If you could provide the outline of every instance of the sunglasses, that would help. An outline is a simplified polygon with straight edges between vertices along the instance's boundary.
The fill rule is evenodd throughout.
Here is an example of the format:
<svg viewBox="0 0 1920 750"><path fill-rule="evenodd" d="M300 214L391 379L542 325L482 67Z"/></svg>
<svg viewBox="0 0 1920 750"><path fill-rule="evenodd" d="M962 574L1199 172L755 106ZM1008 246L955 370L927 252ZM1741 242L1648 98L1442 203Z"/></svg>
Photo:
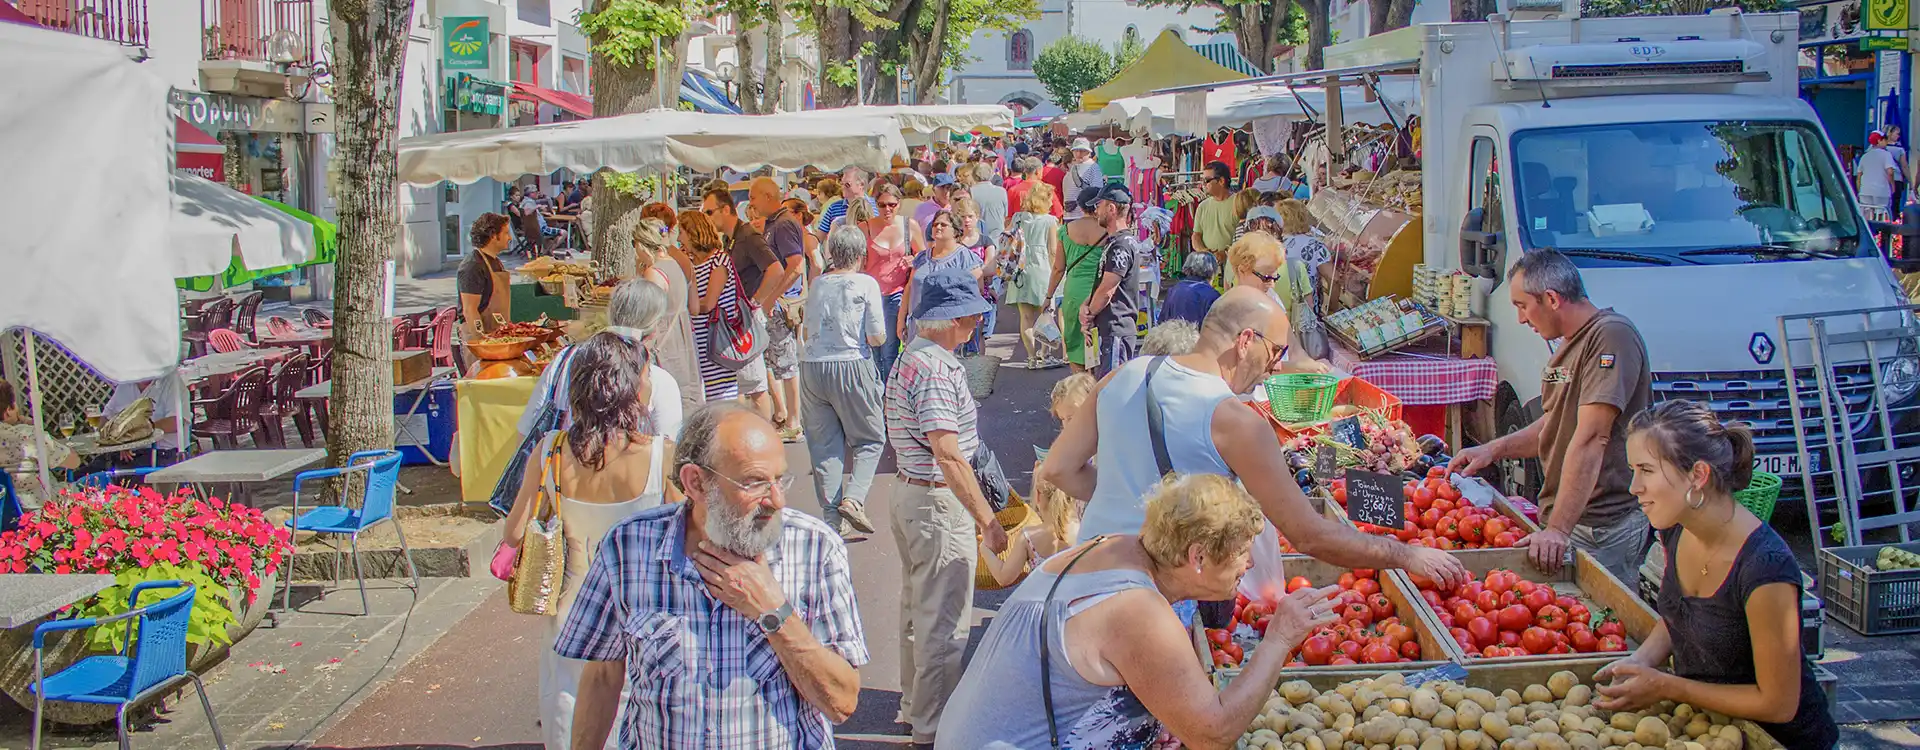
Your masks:
<svg viewBox="0 0 1920 750"><path fill-rule="evenodd" d="M1257 278L1270 285L1277 283L1281 276L1277 269L1275 273L1270 275L1261 273L1256 270L1249 269L1250 273Z"/></svg>
<svg viewBox="0 0 1920 750"><path fill-rule="evenodd" d="M880 202L876 205L882 209L895 209L900 205L899 202Z"/></svg>
<svg viewBox="0 0 1920 750"><path fill-rule="evenodd" d="M1251 333L1263 341L1274 354L1270 358L1266 369L1270 372L1274 371L1285 358L1290 348L1290 344L1281 345L1276 348L1272 341L1258 330L1246 329Z"/></svg>

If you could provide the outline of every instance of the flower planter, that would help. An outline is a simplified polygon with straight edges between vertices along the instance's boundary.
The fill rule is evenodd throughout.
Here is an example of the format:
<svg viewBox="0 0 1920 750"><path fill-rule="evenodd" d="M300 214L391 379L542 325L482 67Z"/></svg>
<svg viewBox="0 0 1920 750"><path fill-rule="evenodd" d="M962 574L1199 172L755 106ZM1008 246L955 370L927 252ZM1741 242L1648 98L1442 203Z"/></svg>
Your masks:
<svg viewBox="0 0 1920 750"><path fill-rule="evenodd" d="M0 691L30 712L35 699L29 689L34 677L32 637L36 623L0 632ZM237 643L259 626L268 610L278 583L278 572L262 578L251 606L236 606L238 620L226 629L232 643ZM113 722L115 714L113 706L53 701L46 704L45 714L50 721L61 724L82 726ZM87 656L85 631L68 631L49 636L45 654L44 671L49 676ZM188 668L198 673L224 657L232 644L220 645L189 646ZM244 602L246 591L240 586L230 590L236 602Z"/></svg>

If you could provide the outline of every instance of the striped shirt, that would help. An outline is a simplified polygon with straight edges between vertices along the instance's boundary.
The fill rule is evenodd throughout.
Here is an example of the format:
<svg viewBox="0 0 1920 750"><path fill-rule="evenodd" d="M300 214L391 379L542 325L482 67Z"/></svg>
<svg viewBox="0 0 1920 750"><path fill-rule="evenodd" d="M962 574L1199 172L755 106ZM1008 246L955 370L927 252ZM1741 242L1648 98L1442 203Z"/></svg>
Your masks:
<svg viewBox="0 0 1920 750"><path fill-rule="evenodd" d="M694 316L692 320L693 335L699 357L699 365L706 401L735 399L740 395L737 374L721 365L710 353L710 341L709 328L717 323L715 312ZM726 252L716 252L707 261L695 266L695 279L691 293L704 297L707 293L710 277L717 272L721 274L725 287L720 293L716 305L716 311L723 311L729 319L741 314L738 283L729 256Z"/></svg>
<svg viewBox="0 0 1920 750"><path fill-rule="evenodd" d="M969 389L966 372L955 355L926 337L916 337L900 356L887 383L884 400L888 439L895 452L898 473L913 479L944 482L944 477L935 460L927 433L940 430L956 432L962 458L971 460L979 444L976 427L977 407Z"/></svg>
<svg viewBox="0 0 1920 750"><path fill-rule="evenodd" d="M627 695L619 747L718 750L777 748L834 748L830 721L799 694L759 626L713 597L684 547L689 506L681 502L645 510L613 526L600 546L553 648L562 657L595 661L625 660ZM764 560L798 617L824 646L858 667L869 661L844 544L822 521L792 508L781 510L783 532Z"/></svg>
<svg viewBox="0 0 1920 750"><path fill-rule="evenodd" d="M844 219L848 211L848 207L844 198L835 198L822 213L814 228L818 234L828 234L840 220ZM866 196L866 200L870 209L877 213L877 206L872 196Z"/></svg>

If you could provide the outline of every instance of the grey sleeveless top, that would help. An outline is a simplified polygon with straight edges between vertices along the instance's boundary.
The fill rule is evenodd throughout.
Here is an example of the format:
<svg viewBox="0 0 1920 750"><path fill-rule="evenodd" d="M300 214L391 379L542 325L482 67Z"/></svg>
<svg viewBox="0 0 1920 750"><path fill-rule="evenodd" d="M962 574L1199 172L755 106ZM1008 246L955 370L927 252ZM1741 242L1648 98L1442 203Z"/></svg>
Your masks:
<svg viewBox="0 0 1920 750"><path fill-rule="evenodd" d="M1087 683L1069 662L1063 632L1067 620L1119 592L1137 588L1154 589L1152 581L1143 571L1119 569L1071 573L1064 578L1050 606L1041 612L1049 589L1059 576L1036 568L1002 605L944 711L936 736L938 747L996 750L1050 750L1042 690L1039 641L1041 617L1047 617L1053 702L1062 748L1149 748L1160 735L1160 725L1126 686L1110 687Z"/></svg>

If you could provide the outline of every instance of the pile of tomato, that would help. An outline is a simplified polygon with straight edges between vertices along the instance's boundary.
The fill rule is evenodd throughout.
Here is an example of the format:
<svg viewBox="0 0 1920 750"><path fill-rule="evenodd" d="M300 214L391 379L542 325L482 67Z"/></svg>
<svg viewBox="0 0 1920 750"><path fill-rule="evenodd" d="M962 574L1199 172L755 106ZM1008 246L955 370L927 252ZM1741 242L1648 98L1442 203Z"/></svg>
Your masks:
<svg viewBox="0 0 1920 750"><path fill-rule="evenodd" d="M1433 582L1420 576L1412 576L1424 599L1437 611L1439 620L1469 657L1493 657L1550 654L1616 652L1628 650L1624 625L1605 611L1596 617L1577 598L1556 592L1551 585L1526 580L1513 570L1497 569L1488 572L1482 580L1470 580L1443 596Z"/></svg>
<svg viewBox="0 0 1920 750"><path fill-rule="evenodd" d="M1394 663L1418 660L1423 655L1413 628L1402 622L1391 599L1382 592L1378 572L1372 569L1358 569L1341 574L1336 584L1343 590L1337 595L1339 621L1321 628L1304 641L1288 661L1288 666L1309 666ZM1263 636L1271 618L1271 605L1241 596L1236 599L1233 629L1208 629L1206 633L1211 656L1216 666L1238 666L1248 649L1235 640L1234 633L1243 624L1258 636ZM1288 593L1314 586L1306 577L1296 575L1285 585Z"/></svg>
<svg viewBox="0 0 1920 750"><path fill-rule="evenodd" d="M1490 509L1480 508L1462 499L1461 494L1448 480L1445 467L1433 467L1421 481L1407 483L1405 488L1404 525L1399 530L1366 523L1355 523L1362 532L1385 536L1390 535L1408 544L1446 550L1513 547L1525 534L1511 520ZM1336 479L1332 484L1332 495L1335 502L1345 508L1346 496L1344 480Z"/></svg>

